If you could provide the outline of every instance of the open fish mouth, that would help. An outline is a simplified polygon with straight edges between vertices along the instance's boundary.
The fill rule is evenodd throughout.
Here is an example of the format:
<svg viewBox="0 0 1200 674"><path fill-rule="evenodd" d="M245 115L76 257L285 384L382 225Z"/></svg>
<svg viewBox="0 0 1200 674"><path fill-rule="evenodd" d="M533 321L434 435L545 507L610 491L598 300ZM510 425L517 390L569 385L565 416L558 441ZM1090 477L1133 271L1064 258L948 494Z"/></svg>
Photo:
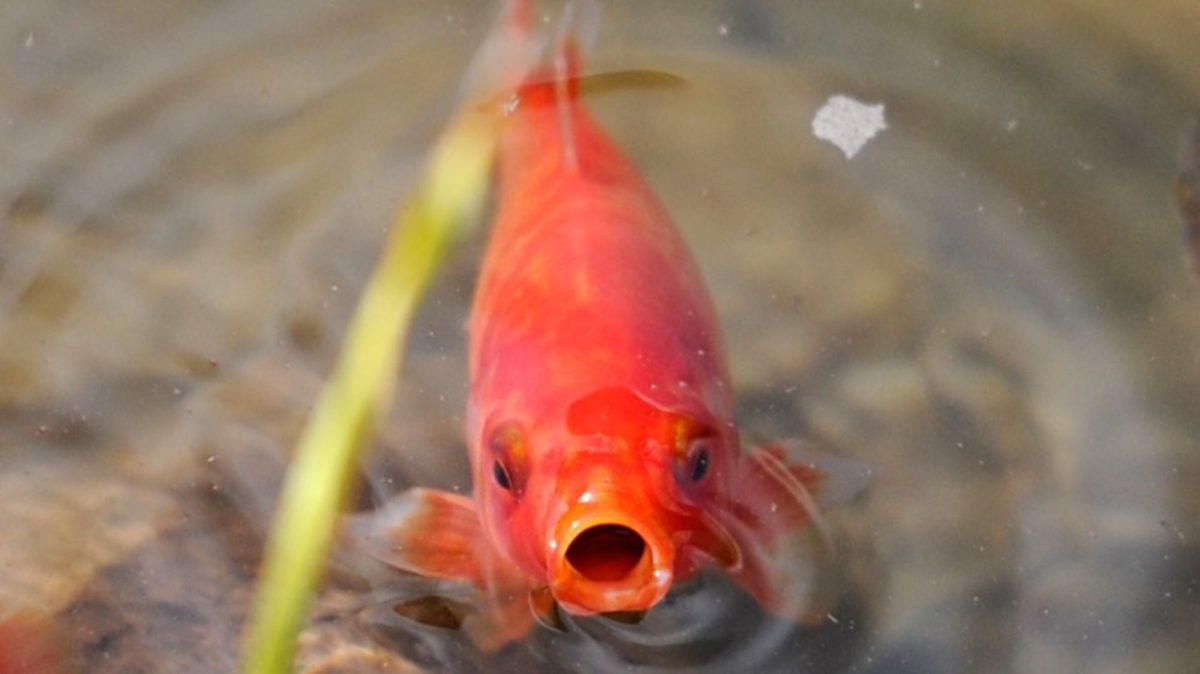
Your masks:
<svg viewBox="0 0 1200 674"><path fill-rule="evenodd" d="M558 602L569 612L578 614L639 612L647 610L663 598L669 590L673 576L674 551L669 539L655 527L640 523L620 513L593 510L574 517L570 512L561 522L551 554L551 588Z"/></svg>
<svg viewBox="0 0 1200 674"><path fill-rule="evenodd" d="M648 554L647 546L642 536L632 529L620 524L601 524L587 529L574 538L569 545L565 554L567 563L584 578L599 583L622 582L634 575L646 565Z"/></svg>

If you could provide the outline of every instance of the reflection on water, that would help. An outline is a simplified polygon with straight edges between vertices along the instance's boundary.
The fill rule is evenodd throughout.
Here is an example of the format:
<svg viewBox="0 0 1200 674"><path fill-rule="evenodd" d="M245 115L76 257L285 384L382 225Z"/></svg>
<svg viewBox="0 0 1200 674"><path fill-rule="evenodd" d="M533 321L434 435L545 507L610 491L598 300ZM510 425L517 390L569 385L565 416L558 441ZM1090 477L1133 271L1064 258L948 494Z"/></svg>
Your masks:
<svg viewBox="0 0 1200 674"><path fill-rule="evenodd" d="M956 672L1193 672L1200 629L1200 419L1200 293L1188 273L1171 198L1182 139L1200 102L1200 10L1186 0L1013 2L725 2L607 6L595 67L652 67L681 75L692 84L685 92L612 92L593 101L598 115L641 164L679 222L705 270L728 335L743 427L757 438L803 435L880 467L867 497L834 514L848 592L823 625L797 628L763 616L734 587L707 575L637 624L567 617L566 633L543 630L499 655L480 655L455 631L414 622L391 610L423 589L375 569L366 575L344 551L301 644L308 671L403 671L409 662L467 670L663 670L685 663L779 671ZM29 606L54 614L89 671L232 671L261 534L282 459L320 383L394 205L409 184L491 14L472 2L219 3L5 2L0 16L0 396L0 613ZM422 314L394 414L363 474L363 504L412 484L467 488L460 428L465 395L463 328L481 242L455 252ZM851 161L810 134L813 113L836 93L887 104L888 128Z"/></svg>

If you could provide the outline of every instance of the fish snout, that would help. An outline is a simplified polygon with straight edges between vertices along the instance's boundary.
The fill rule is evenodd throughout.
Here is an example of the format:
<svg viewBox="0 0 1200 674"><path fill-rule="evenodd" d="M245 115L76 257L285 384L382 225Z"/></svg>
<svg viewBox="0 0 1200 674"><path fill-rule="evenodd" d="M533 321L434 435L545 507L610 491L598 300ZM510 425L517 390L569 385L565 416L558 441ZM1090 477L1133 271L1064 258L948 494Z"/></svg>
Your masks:
<svg viewBox="0 0 1200 674"><path fill-rule="evenodd" d="M647 610L665 597L672 583L675 557L674 544L665 529L650 517L642 516L615 499L593 499L588 503L580 503L566 512L558 522L549 546L550 587L558 603L572 613L582 614Z"/></svg>

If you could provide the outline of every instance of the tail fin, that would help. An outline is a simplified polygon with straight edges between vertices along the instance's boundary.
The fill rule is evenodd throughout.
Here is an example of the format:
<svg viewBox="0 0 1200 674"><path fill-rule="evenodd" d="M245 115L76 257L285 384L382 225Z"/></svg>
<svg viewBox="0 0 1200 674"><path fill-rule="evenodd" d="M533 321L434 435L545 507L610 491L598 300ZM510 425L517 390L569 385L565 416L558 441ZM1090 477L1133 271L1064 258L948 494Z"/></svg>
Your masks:
<svg viewBox="0 0 1200 674"><path fill-rule="evenodd" d="M533 0L510 0L504 5L495 27L473 58L464 81L463 98L478 103L505 97L516 91L528 77L544 50L543 40L532 31L533 17Z"/></svg>
<svg viewBox="0 0 1200 674"><path fill-rule="evenodd" d="M552 58L542 58L549 45L549 37L534 30L533 3L526 0L513 0L506 4L492 32L474 58L465 79L464 97L481 108L498 109L514 103L516 94L521 105L550 107L561 103L573 103L583 96L633 89L669 90L682 88L689 84L687 80L670 72L643 68L610 70L583 74L583 54L589 53L596 42L600 22L600 10L594 0L574 0L566 5L555 34Z"/></svg>
<svg viewBox="0 0 1200 674"><path fill-rule="evenodd" d="M592 46L598 33L600 22L600 11L598 5L592 0L572 0L565 5L557 28L553 55L554 75L557 82L570 84L572 96L577 96L581 67L581 53Z"/></svg>

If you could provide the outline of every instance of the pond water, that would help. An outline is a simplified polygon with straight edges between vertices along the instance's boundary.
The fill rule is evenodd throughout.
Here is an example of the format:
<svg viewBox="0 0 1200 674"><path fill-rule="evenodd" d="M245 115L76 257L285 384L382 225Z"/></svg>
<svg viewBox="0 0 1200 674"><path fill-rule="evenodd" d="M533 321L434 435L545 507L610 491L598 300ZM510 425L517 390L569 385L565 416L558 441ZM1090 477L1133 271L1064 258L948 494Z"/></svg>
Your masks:
<svg viewBox="0 0 1200 674"><path fill-rule="evenodd" d="M1173 185L1200 102L1200 7L1190 0L1007 2L826 0L725 2L609 2L590 64L596 69L655 68L687 79L682 91L616 90L588 102L663 198L700 261L726 331L742 426L751 438L803 437L877 467L866 494L829 514L838 539L840 598L822 625L798 626L761 615L750 600L715 575L683 588L636 626L602 618L568 621L566 634L541 629L499 654L478 653L458 631L416 622L392 609L412 584L362 583L342 554L300 643L302 672L527 671L1194 672L1200 655L1200 288L1186 257ZM494 12L482 2L226 2L45 0L0 5L0 578L0 615L27 608L53 616L70 656L87 672L232 672L283 460L322 382L395 207L408 192ZM409 485L469 488L461 431L465 401L465 322L483 236L453 251L417 321L395 407L363 472L362 508ZM852 158L812 134L813 115L836 94L883 106L888 126Z"/></svg>

